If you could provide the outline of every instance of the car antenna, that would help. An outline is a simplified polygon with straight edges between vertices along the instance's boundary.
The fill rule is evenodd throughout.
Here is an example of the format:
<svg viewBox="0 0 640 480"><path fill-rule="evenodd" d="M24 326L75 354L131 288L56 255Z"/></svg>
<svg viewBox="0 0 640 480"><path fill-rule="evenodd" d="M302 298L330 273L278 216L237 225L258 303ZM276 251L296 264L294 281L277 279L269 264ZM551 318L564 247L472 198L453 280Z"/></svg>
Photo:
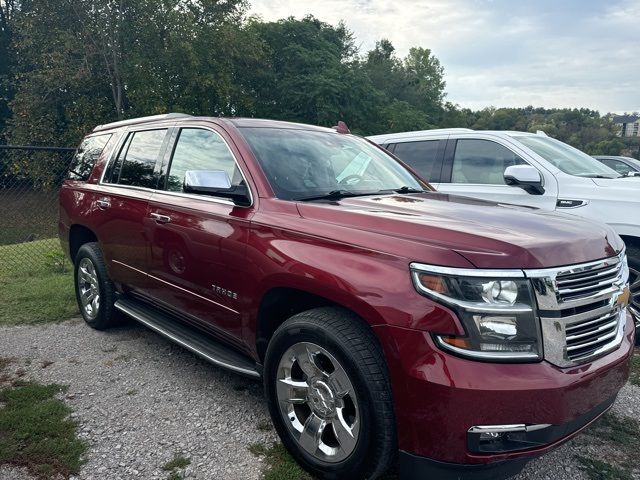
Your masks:
<svg viewBox="0 0 640 480"><path fill-rule="evenodd" d="M336 133L345 134L349 134L351 133L348 127L344 121L338 121L337 125L332 128L338 132Z"/></svg>

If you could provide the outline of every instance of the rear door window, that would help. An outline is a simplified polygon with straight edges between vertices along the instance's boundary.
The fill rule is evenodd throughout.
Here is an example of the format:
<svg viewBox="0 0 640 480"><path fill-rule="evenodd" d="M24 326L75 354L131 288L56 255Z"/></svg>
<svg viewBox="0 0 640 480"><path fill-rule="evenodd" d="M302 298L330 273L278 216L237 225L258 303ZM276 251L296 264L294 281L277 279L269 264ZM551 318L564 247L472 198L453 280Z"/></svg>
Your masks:
<svg viewBox="0 0 640 480"><path fill-rule="evenodd" d="M493 141L476 139L459 139L457 143L453 160L451 183L474 184L505 185L504 176L505 169L510 166L527 164L519 156L507 148Z"/></svg>
<svg viewBox="0 0 640 480"><path fill-rule="evenodd" d="M104 134L85 138L78 148L71 162L67 176L68 179L74 180L87 181L94 166L112 135L110 134Z"/></svg>
<svg viewBox="0 0 640 480"><path fill-rule="evenodd" d="M156 188L157 180L156 165L160 157L166 135L167 129L139 131L130 133L116 160L113 170L110 174L110 182L124 185L149 188Z"/></svg>
<svg viewBox="0 0 640 480"><path fill-rule="evenodd" d="M441 177L442 163L440 157L440 140L429 140L425 141L405 142L396 144L392 152L414 169L422 177L429 182L440 183Z"/></svg>

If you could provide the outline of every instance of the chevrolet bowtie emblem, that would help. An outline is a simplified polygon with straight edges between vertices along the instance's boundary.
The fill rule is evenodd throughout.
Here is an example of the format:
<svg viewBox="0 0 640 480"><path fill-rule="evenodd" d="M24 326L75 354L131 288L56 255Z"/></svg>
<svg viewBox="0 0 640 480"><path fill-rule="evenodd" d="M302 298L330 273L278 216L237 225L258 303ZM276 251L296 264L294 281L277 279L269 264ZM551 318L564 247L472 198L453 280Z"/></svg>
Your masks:
<svg viewBox="0 0 640 480"><path fill-rule="evenodd" d="M630 290L629 286L626 286L623 291L618 297L616 301L616 305L620 305L624 308L628 306L630 302Z"/></svg>

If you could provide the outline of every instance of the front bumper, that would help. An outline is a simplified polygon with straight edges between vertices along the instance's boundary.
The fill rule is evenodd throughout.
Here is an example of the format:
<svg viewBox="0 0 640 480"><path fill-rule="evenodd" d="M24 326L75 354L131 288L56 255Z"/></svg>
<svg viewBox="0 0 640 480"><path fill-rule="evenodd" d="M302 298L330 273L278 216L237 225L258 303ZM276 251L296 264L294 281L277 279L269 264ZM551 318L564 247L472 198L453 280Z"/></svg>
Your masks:
<svg viewBox="0 0 640 480"><path fill-rule="evenodd" d="M628 379L634 338L634 323L628 315L623 342L618 349L587 364L562 369L547 362L524 364L506 364L484 363L456 357L437 348L427 332L387 326L374 327L383 346L389 367L396 408L399 447L408 464L417 463L413 457L423 457L440 468L445 464L460 464L478 469L491 463L491 468L498 468L500 463L509 460L517 460L523 465L531 458L544 453L570 438L604 412L612 400ZM481 425L511 425L515 424L534 425L546 424L550 426L541 442L530 448L487 453L469 446L469 429Z"/></svg>
<svg viewBox="0 0 640 480"><path fill-rule="evenodd" d="M483 464L456 464L440 462L401 451L399 457L400 475L403 480L417 480L427 478L436 478L444 480L486 480L501 480L509 478L519 473L529 461L540 453L529 456ZM517 434L519 439L512 443L522 442L525 435L527 441L536 446L542 447L544 451L548 450L572 437L599 418L611 408L615 401L615 396L583 415L562 425L552 425L544 429L535 430L528 434ZM472 445L470 441L469 450L478 450L478 445Z"/></svg>

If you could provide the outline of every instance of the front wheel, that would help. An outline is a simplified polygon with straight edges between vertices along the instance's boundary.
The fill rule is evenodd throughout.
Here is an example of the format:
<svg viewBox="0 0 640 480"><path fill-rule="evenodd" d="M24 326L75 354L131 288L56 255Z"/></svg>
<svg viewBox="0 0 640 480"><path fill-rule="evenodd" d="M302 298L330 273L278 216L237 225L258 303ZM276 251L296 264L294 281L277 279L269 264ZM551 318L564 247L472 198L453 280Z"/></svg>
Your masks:
<svg viewBox="0 0 640 480"><path fill-rule="evenodd" d="M395 425L391 392L386 365L379 345L370 328L357 317L349 312L333 308L318 308L295 315L277 329L268 347L265 364L265 389L273 422L284 444L299 463L316 477L329 480L348 478L353 479L375 479L391 466L397 451Z"/></svg>

